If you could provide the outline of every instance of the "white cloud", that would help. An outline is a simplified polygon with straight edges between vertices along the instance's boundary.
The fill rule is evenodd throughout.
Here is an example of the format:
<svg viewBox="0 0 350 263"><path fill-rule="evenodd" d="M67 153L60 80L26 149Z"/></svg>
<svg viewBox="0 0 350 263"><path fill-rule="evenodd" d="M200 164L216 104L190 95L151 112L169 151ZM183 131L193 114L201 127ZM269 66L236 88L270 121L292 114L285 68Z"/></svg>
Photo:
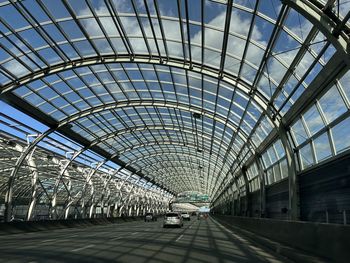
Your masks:
<svg viewBox="0 0 350 263"><path fill-rule="evenodd" d="M24 75L29 73L29 72L21 63L14 59L2 64L2 68L3 67L13 74L16 77L20 77Z"/></svg>

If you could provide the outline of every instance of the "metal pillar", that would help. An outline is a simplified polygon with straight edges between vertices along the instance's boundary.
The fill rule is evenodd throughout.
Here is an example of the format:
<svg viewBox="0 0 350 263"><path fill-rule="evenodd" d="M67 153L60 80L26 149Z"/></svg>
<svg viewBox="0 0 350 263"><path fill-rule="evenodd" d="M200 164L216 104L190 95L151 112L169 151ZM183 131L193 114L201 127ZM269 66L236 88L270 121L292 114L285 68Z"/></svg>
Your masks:
<svg viewBox="0 0 350 263"><path fill-rule="evenodd" d="M244 178L245 186L246 197L245 200L245 205L244 203L245 208L244 215L250 217L251 215L251 199L249 185L249 181L247 175L247 167L245 166L243 166L241 170L243 178Z"/></svg>
<svg viewBox="0 0 350 263"><path fill-rule="evenodd" d="M36 148L34 148L29 156L28 155L27 161L29 168L32 172L32 191L31 200L28 209L26 217L26 220L29 221L32 219L33 213L36 203L37 199L37 195L38 183L39 176L36 165L35 161L33 159L32 154L34 153L35 149Z"/></svg>
<svg viewBox="0 0 350 263"><path fill-rule="evenodd" d="M265 176L261 161L261 157L262 156L258 155L256 157L256 163L259 175L260 185L260 217L266 217L266 191Z"/></svg>
<svg viewBox="0 0 350 263"><path fill-rule="evenodd" d="M86 205L85 201L86 189L89 184L93 190L93 188L94 188L92 180L91 180L94 175L97 171L106 161L106 160L97 164L95 168L90 167L92 168L91 169L88 174L87 174L85 183L83 187L81 196L78 201L77 204L82 200L82 204L81 206L83 218L85 218L86 214ZM90 201L92 198L92 192L90 192L91 194ZM119 168L116 172L117 173L119 172Z"/></svg>
<svg viewBox="0 0 350 263"><path fill-rule="evenodd" d="M91 184L90 199L89 201L91 202L89 212L89 218L92 218L94 213L93 214L94 210L94 206L95 202L94 204L95 198L95 188L93 184Z"/></svg>
<svg viewBox="0 0 350 263"><path fill-rule="evenodd" d="M13 204L12 205L13 197L13 189L16 178L21 165L22 165L28 154L32 152L35 148L37 144L49 134L54 131L54 129L50 129L37 136L35 140L32 142L27 145L27 146L18 159L10 175L7 185L7 191L5 197L5 205L4 218L5 222L9 222L11 220Z"/></svg>
<svg viewBox="0 0 350 263"><path fill-rule="evenodd" d="M68 172L66 172L68 168L77 156L78 157L84 150L85 149L81 149L80 151L74 152L70 159L65 160L65 164L62 164L62 160L60 163L61 165L61 169L59 174L56 180L54 187L50 213L52 219L56 219L57 217L57 197L59 185L61 181L64 183L62 180L63 176ZM70 193L67 187L65 185L65 187L67 191L69 197L70 195ZM70 153L66 153L66 155L68 154Z"/></svg>
<svg viewBox="0 0 350 263"><path fill-rule="evenodd" d="M70 192L72 189L72 183L70 179L69 179L67 189L69 193L68 196L67 200L67 204L65 208L64 209L64 218L67 219L68 219L70 208L73 199L70 193Z"/></svg>
<svg viewBox="0 0 350 263"><path fill-rule="evenodd" d="M298 187L297 177L296 170L296 165L295 156L293 153L293 151L287 136L287 132L283 125L280 125L279 130L278 128L280 138L285 150L288 167L289 192L289 196L288 219L291 220L299 220L300 218L299 192Z"/></svg>

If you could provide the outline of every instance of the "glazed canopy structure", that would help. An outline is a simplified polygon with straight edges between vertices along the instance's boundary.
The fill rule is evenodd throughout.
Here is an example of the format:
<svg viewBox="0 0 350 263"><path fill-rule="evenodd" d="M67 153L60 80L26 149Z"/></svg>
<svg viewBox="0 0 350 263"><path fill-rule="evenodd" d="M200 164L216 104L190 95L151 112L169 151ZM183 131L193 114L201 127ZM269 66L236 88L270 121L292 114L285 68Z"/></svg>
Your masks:
<svg viewBox="0 0 350 263"><path fill-rule="evenodd" d="M76 176L77 169L83 169L82 156L100 156L89 164L96 173L103 173L100 168L109 165L107 174L93 177L96 181L102 178L102 193L111 185L109 176L125 171L139 183L125 180L138 186L153 185L141 191L154 191L166 200L181 192L192 191L208 194L214 207L220 206L228 197L238 199L257 191L263 195L265 188L284 180L288 182L288 205L290 220L298 217L297 177L299 173L325 162L349 150L350 142L349 3L344 0L229 0L225 1L195 0L34 0L20 1L0 1L0 85L1 99L40 122L44 128L25 128L20 119L16 120L27 138L33 136L26 142L4 131L1 144L0 200L5 204L5 218L11 218L16 199L34 205L34 200L50 204L52 214L58 216L73 203L81 210L84 198L73 198L74 194L81 195L89 181L86 176ZM66 157L63 165L50 175L37 175L37 180L29 179L36 175L29 158L39 159L52 149L44 146L53 138L64 148L59 158ZM94 196L89 202L92 207L100 206L104 209L103 199ZM2 125L14 128L8 116L2 115ZM51 180L55 182L50 193L42 180ZM59 204L62 212L58 212L56 197L61 190L63 197ZM7 158L9 149L12 153L11 162L2 161ZM44 164L50 166L56 159L51 159ZM112 187L111 193L118 193L120 189ZM38 198L46 192L47 201ZM71 183L81 177L81 184ZM116 185L123 176L114 179ZM75 147L67 146L68 139ZM17 152L12 149L21 146Z"/></svg>

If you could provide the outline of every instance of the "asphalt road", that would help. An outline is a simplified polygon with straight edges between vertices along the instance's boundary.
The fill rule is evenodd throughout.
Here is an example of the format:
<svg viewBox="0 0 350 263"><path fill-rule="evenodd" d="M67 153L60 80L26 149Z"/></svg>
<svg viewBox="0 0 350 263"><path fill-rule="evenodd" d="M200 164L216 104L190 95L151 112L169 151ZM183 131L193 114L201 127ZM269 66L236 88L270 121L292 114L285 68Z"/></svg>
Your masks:
<svg viewBox="0 0 350 263"><path fill-rule="evenodd" d="M162 220L151 222L136 221L128 223L107 225L84 228L74 228L0 236L0 262L101 262L125 262L129 263L144 262L161 262L165 263L186 262L208 262L212 263L235 262L286 262L277 255L254 245L238 235L227 229L211 218L199 220L193 217L191 221L185 221L184 228L162 228Z"/></svg>

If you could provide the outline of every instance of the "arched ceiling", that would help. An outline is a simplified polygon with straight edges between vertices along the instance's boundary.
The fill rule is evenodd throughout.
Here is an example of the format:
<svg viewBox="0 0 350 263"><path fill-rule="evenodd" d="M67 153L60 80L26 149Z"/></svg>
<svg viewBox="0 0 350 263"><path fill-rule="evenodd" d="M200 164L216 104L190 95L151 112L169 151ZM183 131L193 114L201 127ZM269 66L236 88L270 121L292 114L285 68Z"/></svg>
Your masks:
<svg viewBox="0 0 350 263"><path fill-rule="evenodd" d="M339 7L340 14L335 14L335 1L271 0L230 0L226 1L194 0L86 0L28 0L24 1L1 1L0 6L0 82L1 98L56 130L104 156L122 163L175 193L194 190L211 195L231 173L233 168L247 160L275 128L280 125L284 114L290 110L312 81L335 54L346 50L348 13Z"/></svg>

